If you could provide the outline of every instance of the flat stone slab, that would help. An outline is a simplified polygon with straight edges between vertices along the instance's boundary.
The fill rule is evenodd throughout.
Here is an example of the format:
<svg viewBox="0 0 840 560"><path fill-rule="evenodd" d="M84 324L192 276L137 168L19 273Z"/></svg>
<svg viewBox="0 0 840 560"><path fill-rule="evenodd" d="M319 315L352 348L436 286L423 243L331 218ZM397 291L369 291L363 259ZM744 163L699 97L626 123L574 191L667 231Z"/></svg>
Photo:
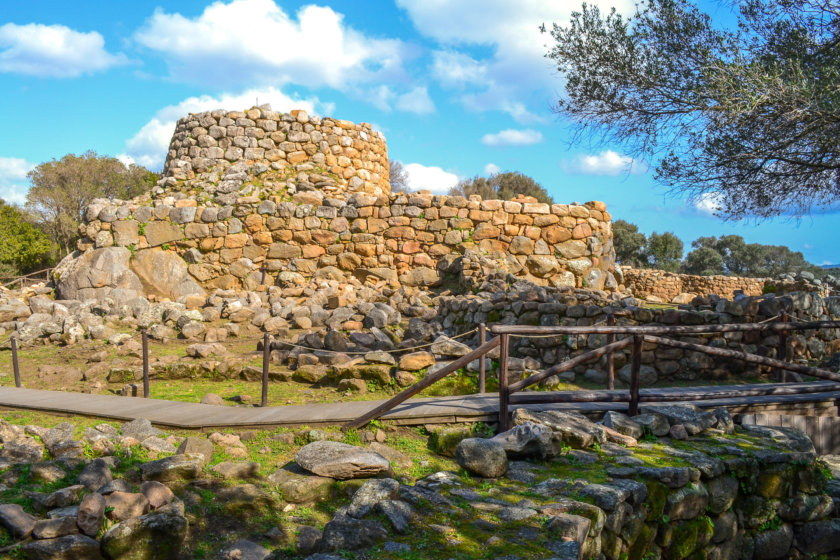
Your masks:
<svg viewBox="0 0 840 560"><path fill-rule="evenodd" d="M320 476L343 480L357 478L368 478L390 472L390 462L379 454L368 449L331 441L316 441L305 446L297 453L295 460L298 465L308 471Z"/></svg>

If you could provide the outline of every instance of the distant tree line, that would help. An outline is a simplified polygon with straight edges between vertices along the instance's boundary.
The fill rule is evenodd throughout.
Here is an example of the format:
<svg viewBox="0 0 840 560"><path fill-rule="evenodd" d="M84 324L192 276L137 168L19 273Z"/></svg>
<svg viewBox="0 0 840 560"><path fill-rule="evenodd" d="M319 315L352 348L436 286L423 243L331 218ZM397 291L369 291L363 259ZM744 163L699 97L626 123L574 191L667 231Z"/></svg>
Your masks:
<svg viewBox="0 0 840 560"><path fill-rule="evenodd" d="M40 164L27 173L31 185L24 205L20 206L0 200L0 277L21 275L50 266L74 250L85 208L94 198L129 199L151 189L159 178L158 174L138 165L132 164L127 165L115 158L89 151L79 155L72 154Z"/></svg>
<svg viewBox="0 0 840 560"><path fill-rule="evenodd" d="M618 220L613 223L613 237L617 260L620 264L641 268L651 268L697 275L728 275L748 277L773 277L789 272L811 271L819 268L806 260L801 252L795 252L785 246L767 245L756 243L746 243L742 236L734 235L700 237L691 243L692 250L683 258L683 242L669 231L661 234L655 232L647 236L639 231L637 226L624 220Z"/></svg>

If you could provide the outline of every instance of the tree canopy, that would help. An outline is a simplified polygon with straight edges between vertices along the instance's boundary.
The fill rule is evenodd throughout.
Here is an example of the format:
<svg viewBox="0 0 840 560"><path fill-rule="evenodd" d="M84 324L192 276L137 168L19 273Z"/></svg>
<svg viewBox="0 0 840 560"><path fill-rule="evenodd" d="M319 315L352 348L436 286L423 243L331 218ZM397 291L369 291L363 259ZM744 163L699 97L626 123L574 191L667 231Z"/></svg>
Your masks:
<svg viewBox="0 0 840 560"><path fill-rule="evenodd" d="M741 236L735 235L717 237L701 237L692 242L693 249L687 256L681 268L683 272L702 275L717 274L726 274L750 277L773 277L786 272L797 272L813 268L813 265L806 260L801 252L795 252L785 246L766 245L757 243L747 244Z"/></svg>
<svg viewBox="0 0 840 560"><path fill-rule="evenodd" d="M487 177L476 176L471 179L466 179L461 181L449 191L450 195L468 197L475 194L480 196L484 199L495 199L508 200L514 198L518 195L531 196L541 202L553 204L554 200L542 186L532 178L519 172L497 172Z"/></svg>
<svg viewBox="0 0 840 560"><path fill-rule="evenodd" d="M391 192L407 192L410 190L408 186L408 174L403 165L399 160L390 160L389 165L389 177Z"/></svg>
<svg viewBox="0 0 840 560"><path fill-rule="evenodd" d="M649 0L639 4L633 17L624 18L614 10L604 15L595 7L584 4L567 26L554 25L551 34L555 42L547 55L566 78L566 94L556 105L558 112L572 120L579 134L621 144L631 155L656 162L656 179L673 190L695 198L710 197L724 218L767 217L782 214L803 215L814 209L826 209L840 201L840 19L840 6L829 0L740 0L737 30L714 26L711 17L687 0Z"/></svg>
<svg viewBox="0 0 840 560"><path fill-rule="evenodd" d="M29 172L28 177L32 184L27 196L26 208L51 239L66 254L70 252L78 235L78 227L82 220L83 213L88 204L95 198L130 199L152 188L159 176L145 168L134 164L126 166L116 158L98 155L91 150L81 155L69 154L60 159L42 163Z"/></svg>
<svg viewBox="0 0 840 560"><path fill-rule="evenodd" d="M623 220L617 220L612 223L613 241L617 261L623 265L635 267L642 267L646 265L648 261L646 250L647 239L645 234L639 232L638 226Z"/></svg>
<svg viewBox="0 0 840 560"><path fill-rule="evenodd" d="M0 198L0 276L6 277L29 273L48 266L54 254L56 248L45 233L29 222L24 212L16 206L8 204Z"/></svg>

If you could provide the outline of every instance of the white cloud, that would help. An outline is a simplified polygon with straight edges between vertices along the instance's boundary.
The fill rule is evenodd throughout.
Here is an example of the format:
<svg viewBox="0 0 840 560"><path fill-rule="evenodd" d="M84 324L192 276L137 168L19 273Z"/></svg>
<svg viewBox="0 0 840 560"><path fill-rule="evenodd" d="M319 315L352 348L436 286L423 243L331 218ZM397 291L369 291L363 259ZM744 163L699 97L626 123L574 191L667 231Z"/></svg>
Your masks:
<svg viewBox="0 0 840 560"><path fill-rule="evenodd" d="M8 202L24 203L26 199L26 194L29 188L26 175L35 166L22 158L0 157L0 198Z"/></svg>
<svg viewBox="0 0 840 560"><path fill-rule="evenodd" d="M126 142L126 152L119 157L124 161L133 161L155 171L161 170L164 164L169 144L175 128L176 121L191 112L199 112L218 109L236 110L250 108L258 99L260 104L270 103L275 111L289 112L293 109L303 109L312 114L316 113L316 106L327 111L331 109L330 105L319 103L318 98L307 98L291 97L276 88L251 89L239 94L224 94L218 97L209 96L191 97L177 104L165 107L157 112L154 117Z"/></svg>
<svg viewBox="0 0 840 560"><path fill-rule="evenodd" d="M437 194L444 194L457 184L459 179L455 173L448 172L437 166L427 166L417 163L404 164L404 168L408 176L407 182L410 190L414 191L424 189Z"/></svg>
<svg viewBox="0 0 840 560"><path fill-rule="evenodd" d="M506 129L494 134L486 134L481 138L481 142L485 145L493 147L518 146L523 146L532 145L543 141L543 135L538 131L530 129L519 130L511 129Z"/></svg>
<svg viewBox="0 0 840 560"><path fill-rule="evenodd" d="M695 209L700 213L710 216L714 216L721 210L722 198L719 194L711 192L702 194L693 201Z"/></svg>
<svg viewBox="0 0 840 560"><path fill-rule="evenodd" d="M401 111L410 112L418 114L427 114L435 112L435 106L429 95L426 87L418 87L399 96L396 103L396 108Z"/></svg>
<svg viewBox="0 0 840 560"><path fill-rule="evenodd" d="M488 163L484 168L484 172L488 175L492 175L500 172L501 168L497 165L493 163Z"/></svg>
<svg viewBox="0 0 840 560"><path fill-rule="evenodd" d="M366 36L345 24L341 14L328 7L305 5L292 17L272 0L233 0L229 2L218 1L211 4L197 17L191 18L158 9L135 36L136 41L147 48L160 53L168 65L174 78L229 87L243 82L262 85L295 83L314 88L325 86L343 90L354 84L386 81L388 77L404 76L402 65L406 49L401 41Z"/></svg>
<svg viewBox="0 0 840 560"><path fill-rule="evenodd" d="M557 96L562 84L560 77L552 62L544 57L551 41L550 35L540 33L539 26L568 23L571 11L580 9L580 2L548 2L540 0L398 0L396 4L405 10L420 33L438 42L442 47L434 53L431 72L442 86L467 91L457 97L466 108L479 111L496 110L507 112L519 123L541 122L541 117L526 109L525 105L544 107ZM621 13L630 14L634 5L633 0L596 0L590 3L605 9L615 6ZM458 49L467 46L489 47L489 54L475 58Z"/></svg>
<svg viewBox="0 0 840 560"><path fill-rule="evenodd" d="M594 175L604 175L613 176L625 173L639 174L646 171L646 166L636 161L631 157L623 155L611 150L605 150L598 154L580 155L570 163L561 163L564 170L570 173Z"/></svg>
<svg viewBox="0 0 840 560"><path fill-rule="evenodd" d="M51 25L33 24L19 25L8 23L0 26L0 72L25 74L33 76L67 78L100 71L128 62L123 54L112 55L106 51L102 35L97 32L79 32L61 25Z"/></svg>

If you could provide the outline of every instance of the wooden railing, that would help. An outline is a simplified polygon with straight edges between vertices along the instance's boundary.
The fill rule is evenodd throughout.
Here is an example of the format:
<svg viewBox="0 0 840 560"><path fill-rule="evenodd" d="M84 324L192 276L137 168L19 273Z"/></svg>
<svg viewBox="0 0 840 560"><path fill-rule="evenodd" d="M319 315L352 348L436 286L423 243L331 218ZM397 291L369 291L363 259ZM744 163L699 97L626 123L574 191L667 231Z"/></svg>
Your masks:
<svg viewBox="0 0 840 560"><path fill-rule="evenodd" d="M15 284L19 284L19 289L23 289L26 282L35 282L45 280L43 281L49 280L50 274L53 268L42 269L25 275L13 277L0 278L0 285L7 287ZM43 274L44 278L32 278Z"/></svg>
<svg viewBox="0 0 840 560"><path fill-rule="evenodd" d="M679 394L655 389L641 389L642 350L645 343L672 347L774 368L780 381L785 381L784 372L788 371L840 383L840 374L821 369L786 361L786 333L795 331L840 328L840 321L825 321L790 323L785 315L777 322L684 326L616 326L613 315L609 315L605 326L553 326L491 325L488 330L496 336L470 353L420 381L366 414L346 424L347 428L358 428L383 415L404 401L476 359L484 366L485 355L499 346L499 431L508 430L510 421L509 410L511 405L522 404L555 403L627 402L629 414L638 413L640 402L686 401L713 398L733 398L770 395L794 395L827 391L824 384L817 386L793 383L782 387L741 389L722 388L695 395L688 391ZM509 382L510 338L515 337L542 336L573 336L591 334L607 334L607 341L605 345L572 358L519 381ZM543 380L605 356L609 391L541 392L521 392ZM776 359L727 349L680 341L666 336L677 336L742 332L780 333ZM614 392L614 352L632 347L629 389L626 394ZM480 380L481 393L485 384ZM830 390L840 390L839 384Z"/></svg>

